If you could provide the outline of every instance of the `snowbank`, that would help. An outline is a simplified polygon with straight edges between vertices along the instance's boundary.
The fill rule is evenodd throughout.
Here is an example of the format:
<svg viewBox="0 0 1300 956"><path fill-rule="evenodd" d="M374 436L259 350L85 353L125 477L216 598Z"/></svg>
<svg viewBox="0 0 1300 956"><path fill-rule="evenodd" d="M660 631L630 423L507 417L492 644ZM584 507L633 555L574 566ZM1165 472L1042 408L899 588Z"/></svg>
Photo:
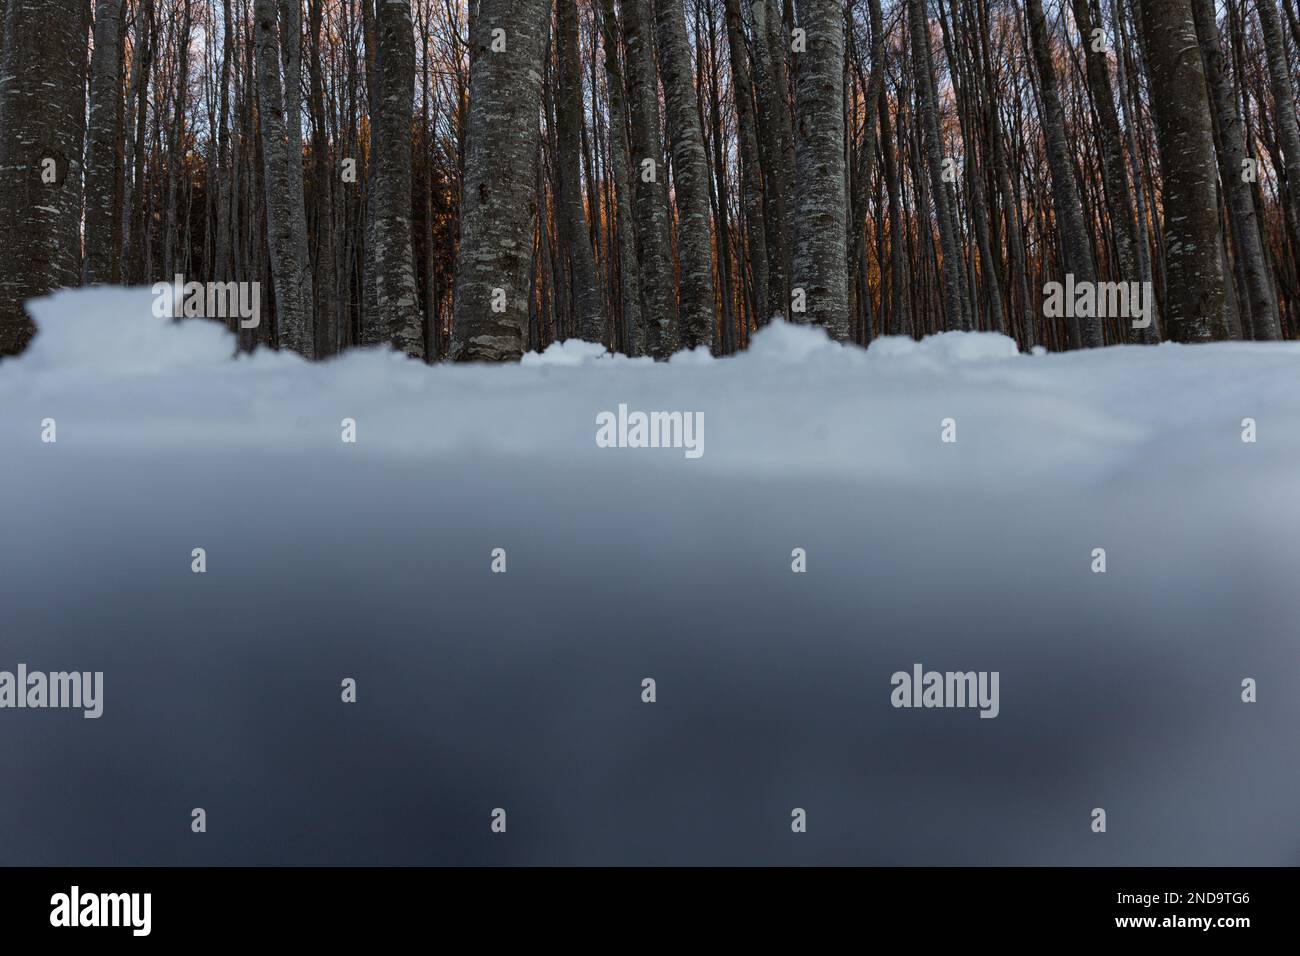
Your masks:
<svg viewBox="0 0 1300 956"><path fill-rule="evenodd" d="M32 306L40 331L26 355L0 364L0 579L5 589L0 666L104 671L104 716L92 722L52 712L0 711L0 768L0 843L12 863L680 862L1300 864L1297 627L1300 616L1300 344L1169 345L1026 357L999 335L953 334L844 348L812 329L773 325L736 358L686 354L656 365L569 341L511 367L428 367L384 351L354 352L320 366L269 351L233 359L233 339L213 323L154 319L148 289L62 293ZM891 707L891 673L926 668L1001 672L1000 715ZM597 415L702 415L702 456L677 448L597 447ZM510 809L509 837L495 840L487 827L493 807ZM187 823L192 806L208 809L209 834L192 839ZM808 810L808 833L790 833L791 808ZM358 704L340 703L339 682L357 679ZM1094 807L1108 810L1108 833L1090 832ZM508 573L490 572L492 549L508 551ZM1258 703L1240 701L1242 679L1258 680ZM190 573L195 547L207 549L207 573ZM640 701L645 676L657 679L657 703ZM807 573L791 573L793 549L806 551ZM1095 548L1106 548L1107 573L1093 574Z"/></svg>

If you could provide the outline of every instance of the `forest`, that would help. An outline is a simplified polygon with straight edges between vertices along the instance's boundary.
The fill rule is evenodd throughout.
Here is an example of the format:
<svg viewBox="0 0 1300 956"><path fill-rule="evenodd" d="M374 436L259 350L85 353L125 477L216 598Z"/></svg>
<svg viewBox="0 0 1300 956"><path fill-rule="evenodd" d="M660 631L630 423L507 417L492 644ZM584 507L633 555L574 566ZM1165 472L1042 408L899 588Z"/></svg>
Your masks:
<svg viewBox="0 0 1300 956"><path fill-rule="evenodd" d="M1296 100L1300 31L1294 0L428 0L0 0L0 227L0 355L18 355L36 332L23 303L61 287L232 282L260 297L256 324L225 317L244 351L265 345L320 360L357 346L390 346L422 361L508 361L572 337L657 360L691 347L732 355L774 319L823 327L832 340L865 344L880 337L986 330L1053 351L1125 344L1300 338L1300 140Z"/></svg>

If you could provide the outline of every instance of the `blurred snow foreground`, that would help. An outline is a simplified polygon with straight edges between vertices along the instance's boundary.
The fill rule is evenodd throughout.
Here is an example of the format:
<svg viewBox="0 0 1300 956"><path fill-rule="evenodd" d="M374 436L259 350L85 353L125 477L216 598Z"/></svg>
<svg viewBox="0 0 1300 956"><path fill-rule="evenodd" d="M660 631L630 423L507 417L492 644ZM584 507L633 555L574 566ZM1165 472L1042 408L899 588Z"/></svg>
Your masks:
<svg viewBox="0 0 1300 956"><path fill-rule="evenodd" d="M1011 339L991 333L945 333L923 339L883 338L866 349L832 343L820 329L777 323L755 334L748 352L719 360L700 350L679 353L667 364L609 354L600 346L574 339L525 356L520 366L430 367L385 350L354 350L321 365L267 349L233 358L233 337L214 321L155 319L147 289L65 291L29 305L40 332L25 355L0 364L4 436L11 453L48 416L58 421L59 441L152 449L211 444L301 450L339 444L343 417L355 420L356 446L366 454L437 458L476 450L514 456L625 456L639 467L678 466L679 455L663 449L596 449L597 414L628 409L705 414L704 454L689 463L698 472L839 476L970 490L1014 484L1025 494L1052 494L1132 468L1144 468L1152 481L1201 482L1218 473L1223 494L1234 494L1232 478L1300 468L1300 343L1129 347L1063 354L1020 355ZM1243 442L1244 419L1255 420L1258 442Z"/></svg>
<svg viewBox="0 0 1300 956"><path fill-rule="evenodd" d="M721 360L686 352L656 366L571 340L509 367L426 366L385 351L355 351L320 365L269 350L232 359L233 339L215 323L154 319L148 290L67 291L30 305L40 331L24 356L0 362L0 669L104 671L102 719L27 710L0 713L0 758L16 785L0 787L0 844L13 864L350 863L1300 864L1298 727L1300 723L1300 344L1165 345L1025 356L1000 335L956 333L843 348L813 329L776 325L756 334L748 352ZM999 714L894 707L890 675L919 668L1000 673ZM699 458L675 448L601 447L599 420L674 411L703 422ZM211 814L207 835L188 833L192 806ZM495 807L509 810L509 838L489 833ZM342 678L357 679L357 704L339 703ZM791 833L792 808L807 810L807 833ZM644 679L657 680L657 702L643 703Z"/></svg>

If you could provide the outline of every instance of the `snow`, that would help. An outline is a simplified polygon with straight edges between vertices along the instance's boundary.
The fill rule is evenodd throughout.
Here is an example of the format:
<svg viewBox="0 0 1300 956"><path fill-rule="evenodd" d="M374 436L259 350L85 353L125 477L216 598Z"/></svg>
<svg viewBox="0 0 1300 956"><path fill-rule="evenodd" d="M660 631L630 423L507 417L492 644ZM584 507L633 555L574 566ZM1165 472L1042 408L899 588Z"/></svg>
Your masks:
<svg viewBox="0 0 1300 956"><path fill-rule="evenodd" d="M214 322L154 318L149 289L62 292L29 306L40 330L26 354L0 363L0 578L6 589L0 668L104 670L104 716L95 722L30 711L1 712L0 764L36 785L0 788L0 839L13 862L682 862L1298 864L1300 844L1290 821L1300 794L1298 624L1300 620L1300 343L1172 345L1022 356L1009 338L976 332L877 340L867 349L833 343L818 330L776 323L756 334L747 353L718 360L699 350L656 364L570 340L508 367L425 366L384 350L355 351L320 365L269 350L234 358L234 338ZM891 709L889 675L920 661L928 668L1001 671L1001 714ZM596 447L597 414L629 409L704 413L703 456L672 449ZM202 848L166 837L200 804L223 826ZM494 806L510 806L512 842L485 850L476 835ZM789 813L809 809L809 833L790 840ZM358 678L358 704L338 703L341 677ZM508 549L508 574L488 573L493 547ZM191 548L207 548L209 572L190 574ZM640 703L641 677L657 678L659 702ZM1089 812L1105 806L1110 832L1091 834ZM1244 677L1259 680L1259 703L1240 702ZM807 549L808 573L790 573L792 548ZM1107 548L1108 572L1090 571L1096 547ZM40 441L45 418L57 420L57 444ZM340 441L343 419L356 420L357 444ZM1256 421L1257 442L1241 441L1245 418ZM957 442L940 441L945 419L954 419Z"/></svg>

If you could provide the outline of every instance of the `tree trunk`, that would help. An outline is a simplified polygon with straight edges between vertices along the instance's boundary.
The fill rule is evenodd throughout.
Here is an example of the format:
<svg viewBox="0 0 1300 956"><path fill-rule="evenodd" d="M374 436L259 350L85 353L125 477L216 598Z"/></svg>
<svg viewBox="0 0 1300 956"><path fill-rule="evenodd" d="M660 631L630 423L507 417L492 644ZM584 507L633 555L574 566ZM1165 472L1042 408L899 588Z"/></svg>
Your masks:
<svg viewBox="0 0 1300 956"><path fill-rule="evenodd" d="M609 99L611 159L615 190L619 288L622 308L624 332L623 349L630 356L644 355L646 347L645 325L642 318L641 285L637 261L627 126L627 94L619 49L619 31L613 0L601 0L602 26Z"/></svg>
<svg viewBox="0 0 1300 956"><path fill-rule="evenodd" d="M1054 204L1066 270L1074 276L1075 283L1096 284L1096 270L1092 248L1085 221L1066 134L1064 114L1059 95L1051 41L1040 0L1026 0L1026 13L1031 43L1039 81L1043 127L1051 175ZM1098 347L1104 344L1101 318L1093 317L1071 317L1067 323L1071 345L1075 347Z"/></svg>
<svg viewBox="0 0 1300 956"><path fill-rule="evenodd" d="M755 315L758 325L767 322L772 314L769 298L769 265L763 206L763 172L754 113L754 96L742 24L740 0L725 0L726 18L734 99L736 110L742 182L741 186L748 250L748 259L753 278Z"/></svg>
<svg viewBox="0 0 1300 956"><path fill-rule="evenodd" d="M642 311L646 328L645 348L655 359L665 359L677 349L678 340L673 297L673 273L666 174L661 132L652 27L651 0L622 0L623 27L627 51L627 74L634 184L637 263L640 279Z"/></svg>
<svg viewBox="0 0 1300 956"><path fill-rule="evenodd" d="M1217 179L1213 149L1209 98L1189 0L1141 0L1146 56L1164 185L1163 206L1167 242L1166 265L1167 272L1166 321L1170 337L1177 341L1190 342L1226 337L1223 273L1220 252Z"/></svg>
<svg viewBox="0 0 1300 956"><path fill-rule="evenodd" d="M908 276L905 256L907 237L907 229L902 209L899 170L894 144L894 137L886 90L882 86L878 99L880 131L889 208L890 250L890 307L882 325L882 333L888 335L903 335L910 331L908 305Z"/></svg>
<svg viewBox="0 0 1300 956"><path fill-rule="evenodd" d="M1250 184L1243 177L1244 162L1247 158L1241 120L1236 108L1232 90L1224 74L1222 47L1213 0L1193 0L1193 10L1213 111L1214 127L1217 131L1220 178L1228 193L1229 218L1238 267L1245 289L1251 337L1257 340L1277 340L1281 335L1279 316L1271 277L1264 253Z"/></svg>
<svg viewBox="0 0 1300 956"><path fill-rule="evenodd" d="M866 258L866 221L868 209L868 189L876 156L877 138L876 108L883 88L884 74L884 31L880 0L869 0L869 20L871 27L870 73L864 89L863 129L862 140L851 169L852 188L850 195L851 214L848 220L848 234L847 238L849 306L850 316L856 316L859 281ZM868 300L865 321L869 331L870 321L870 303Z"/></svg>
<svg viewBox="0 0 1300 956"><path fill-rule="evenodd" d="M839 0L799 0L799 23L806 32L807 46L799 61L796 108L794 221L791 272L792 289L804 291L806 312L794 314L795 320L825 327L833 340L846 341L849 333L846 243L846 203L843 107L844 19Z"/></svg>
<svg viewBox="0 0 1300 956"><path fill-rule="evenodd" d="M94 44L91 63L89 116L87 134L86 202L84 281L88 284L106 283L115 284L120 281L121 226L118 183L122 159L120 151L120 119L122 52L120 37L121 0L98 0L95 11Z"/></svg>
<svg viewBox="0 0 1300 956"><path fill-rule="evenodd" d="M309 109L312 121L312 158L314 189L314 231L312 235L316 350L319 357L325 357L335 353L337 346L340 302L335 261L334 218L334 182L336 174L331 160L324 100L323 53L321 46L322 17L324 0L310 0L309 11L310 60L309 65Z"/></svg>
<svg viewBox="0 0 1300 956"><path fill-rule="evenodd" d="M655 0L656 30L678 213L678 253L680 277L680 343L683 348L712 347L715 324L715 307L707 159L704 148L696 95L692 79L691 58L686 36L682 0Z"/></svg>
<svg viewBox="0 0 1300 956"><path fill-rule="evenodd" d="M754 60L757 89L759 142L764 173L765 221L767 228L769 299L773 316L790 317L790 207L794 194L794 138L790 108L790 91L786 59L785 37L780 12L773 0L751 0L751 12L754 24Z"/></svg>
<svg viewBox="0 0 1300 956"><path fill-rule="evenodd" d="M375 266L375 314L365 325L370 334L413 357L424 357L424 341L411 235L411 126L415 64L414 39L409 0L379 0L376 18L378 61L378 105L377 128L378 154L371 159L376 163L374 247L371 252Z"/></svg>
<svg viewBox="0 0 1300 956"><path fill-rule="evenodd" d="M1076 23L1084 53L1090 98L1099 122L1098 137L1101 145L1106 199L1113 226L1113 236L1120 272L1119 281L1132 282L1139 280L1137 261L1134 216L1123 152L1123 137L1119 124L1110 77L1107 52L1093 43L1093 30L1101 27L1100 21L1094 18L1089 0L1072 0Z"/></svg>
<svg viewBox="0 0 1300 956"><path fill-rule="evenodd" d="M23 303L57 288L77 285L81 275L79 227L81 156L85 102L83 83L87 53L88 0L9 0L4 23L4 52L0 62L0 162L0 219L5 231L6 250L0 257L0 356L20 353L35 332Z"/></svg>
<svg viewBox="0 0 1300 956"><path fill-rule="evenodd" d="M292 33L289 23L279 24L275 0L255 0L256 60L260 124L262 140L268 242L276 300L277 338L279 346L314 357L314 332L312 310L312 280L306 230L304 198L301 186L301 152L291 153L290 143L299 139L288 134L287 125L297 126L301 120L296 112L285 118L285 97L281 81L280 33Z"/></svg>
<svg viewBox="0 0 1300 956"><path fill-rule="evenodd" d="M550 28L549 4L543 0L479 0L471 69L468 138L460 219L461 236L457 263L452 354L454 361L515 361L522 356L527 326L537 203L533 177L525 174L535 163L544 51Z"/></svg>
<svg viewBox="0 0 1300 956"><path fill-rule="evenodd" d="M1257 0L1256 4L1260 19L1267 53L1268 67L1273 89L1277 126L1277 136L1285 161L1285 169L1291 217L1294 227L1296 247L1300 249L1300 128L1297 124L1296 101L1278 11L1274 0Z"/></svg>
<svg viewBox="0 0 1300 956"><path fill-rule="evenodd" d="M557 214L561 240L570 261L572 305L578 336L585 341L603 343L605 339L605 324L597 281L592 245L585 215L579 159L584 115L581 60L577 25L576 0L557 0L556 52L558 60L559 86L556 104L559 190Z"/></svg>
<svg viewBox="0 0 1300 956"><path fill-rule="evenodd" d="M929 176L935 211L939 229L947 328L966 330L972 327L968 297L962 280L961 251L958 246L955 215L950 207L951 198L943 178L944 159L943 146L938 118L938 107L932 58L928 19L925 0L909 0L909 14L918 99L925 132Z"/></svg>

